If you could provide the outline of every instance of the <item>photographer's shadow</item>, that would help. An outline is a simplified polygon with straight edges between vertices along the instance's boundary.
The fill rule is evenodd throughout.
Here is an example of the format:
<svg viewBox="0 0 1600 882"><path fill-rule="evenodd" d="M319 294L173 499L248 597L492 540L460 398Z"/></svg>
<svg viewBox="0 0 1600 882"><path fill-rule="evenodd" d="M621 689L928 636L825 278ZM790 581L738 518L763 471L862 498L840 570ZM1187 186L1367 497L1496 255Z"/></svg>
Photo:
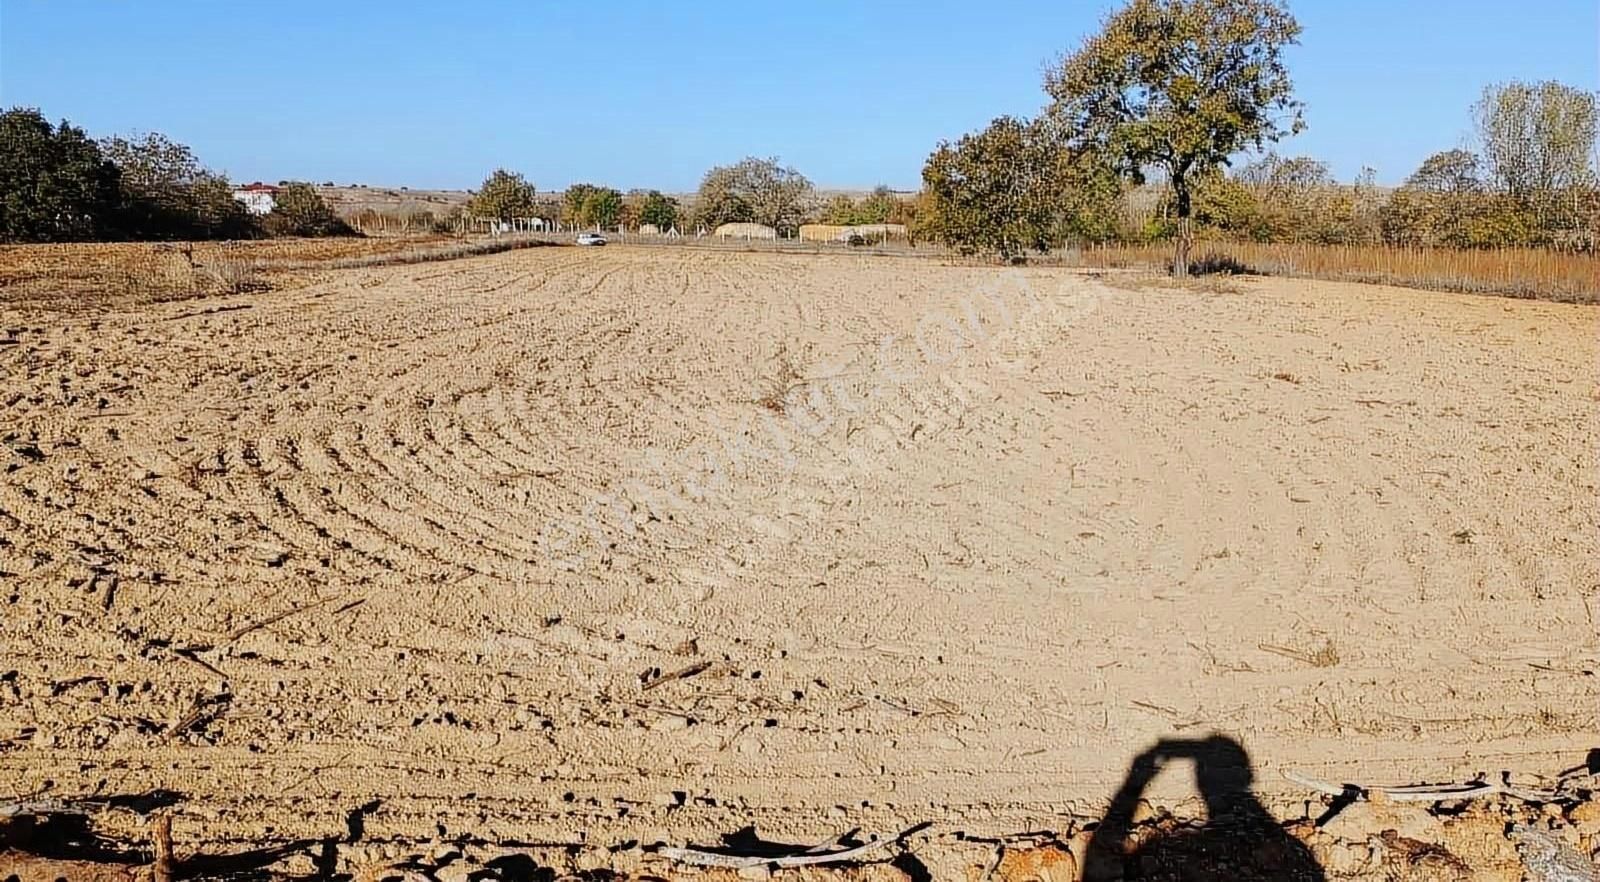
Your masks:
<svg viewBox="0 0 1600 882"><path fill-rule="evenodd" d="M1236 740L1216 734L1206 739L1164 739L1136 758L1101 823L1094 830L1086 852L1083 878L1088 882L1115 880L1282 880L1286 882L1323 882L1325 875L1308 848L1287 833L1252 793L1253 771L1248 754ZM1142 831L1134 829L1134 811L1149 782L1168 760L1191 760L1196 783L1206 807L1207 819L1199 826L1172 826Z"/></svg>

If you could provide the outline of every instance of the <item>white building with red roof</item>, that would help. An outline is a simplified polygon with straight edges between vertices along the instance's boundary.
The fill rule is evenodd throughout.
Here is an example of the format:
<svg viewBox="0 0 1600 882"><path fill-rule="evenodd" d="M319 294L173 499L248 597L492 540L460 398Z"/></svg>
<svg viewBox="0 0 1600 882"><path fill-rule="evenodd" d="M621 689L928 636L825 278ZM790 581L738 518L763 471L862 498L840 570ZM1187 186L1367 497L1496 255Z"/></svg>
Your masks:
<svg viewBox="0 0 1600 882"><path fill-rule="evenodd" d="M233 194L234 198L242 203L251 214L264 215L270 213L275 206L275 195L278 190L277 187L258 181L234 189Z"/></svg>

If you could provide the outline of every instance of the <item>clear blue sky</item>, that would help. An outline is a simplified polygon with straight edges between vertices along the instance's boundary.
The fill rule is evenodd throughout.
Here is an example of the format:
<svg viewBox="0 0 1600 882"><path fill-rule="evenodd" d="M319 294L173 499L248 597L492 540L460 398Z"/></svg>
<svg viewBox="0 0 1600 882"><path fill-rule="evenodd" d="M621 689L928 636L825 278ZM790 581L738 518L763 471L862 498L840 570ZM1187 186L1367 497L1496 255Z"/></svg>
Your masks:
<svg viewBox="0 0 1600 882"><path fill-rule="evenodd" d="M749 155L778 155L824 187L917 186L922 162L938 139L955 137L1002 113L1032 115L1043 105L1040 76L1044 63L1076 45L1114 4L1049 0L689 2L320 2L69 2L65 0L0 0L0 104L35 106L99 135L156 130L192 146L205 163L238 179L290 179L449 188L471 187L497 165L522 171L543 190L578 182L693 190L705 168ZM1595 89L1600 21L1596 0L1462 0L1446 3L1375 0L1290 0L1305 32L1290 60L1310 130L1280 150L1325 158L1342 179L1371 164L1386 183L1402 179L1430 152L1459 145L1470 134L1469 107L1486 82L1550 78Z"/></svg>

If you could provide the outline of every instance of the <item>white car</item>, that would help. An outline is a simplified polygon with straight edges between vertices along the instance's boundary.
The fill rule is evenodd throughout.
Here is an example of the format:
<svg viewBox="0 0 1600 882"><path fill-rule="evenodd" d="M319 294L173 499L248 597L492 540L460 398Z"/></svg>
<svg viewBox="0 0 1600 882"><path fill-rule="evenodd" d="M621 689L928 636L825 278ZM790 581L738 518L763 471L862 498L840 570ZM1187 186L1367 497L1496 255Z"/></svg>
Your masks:
<svg viewBox="0 0 1600 882"><path fill-rule="evenodd" d="M576 239L576 244L582 246L602 246L606 245L608 240L601 234L597 232L581 233Z"/></svg>

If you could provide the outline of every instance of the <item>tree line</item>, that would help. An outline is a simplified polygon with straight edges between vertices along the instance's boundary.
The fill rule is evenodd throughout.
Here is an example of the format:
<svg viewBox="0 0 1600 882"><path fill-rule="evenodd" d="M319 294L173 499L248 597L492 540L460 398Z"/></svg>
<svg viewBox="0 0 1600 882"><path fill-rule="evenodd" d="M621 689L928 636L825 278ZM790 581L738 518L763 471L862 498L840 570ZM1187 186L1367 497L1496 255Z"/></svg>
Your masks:
<svg viewBox="0 0 1600 882"><path fill-rule="evenodd" d="M542 194L516 171L497 169L472 194L464 213L503 220L536 217L577 227L711 230L726 223L756 223L791 236L802 223L906 224L913 238L936 241L965 253L1010 256L1077 243L1174 243L1174 271L1187 271L1189 247L1197 236L1252 241L1459 247L1540 246L1594 250L1600 195L1594 162L1597 116L1595 93L1556 82L1491 84L1472 109L1474 143L1433 154L1397 188L1379 187L1370 168L1348 183L1335 180L1326 164L1310 157L1280 157L1272 147L1306 125L1283 54L1302 32L1283 0L1130 0L1078 47L1047 68L1042 84L1047 103L1034 119L1000 116L982 130L937 145L923 166L921 191L910 199L881 187L866 196L819 199L809 178L775 158L750 157L708 170L688 205L657 190L628 190L581 182L558 194ZM233 199L227 179L201 165L189 149L160 135L96 140L65 121L53 126L35 109L0 112L0 240L244 238L259 235L329 235L350 230L307 183L280 188L272 214L255 218ZM409 211L399 226L452 230L458 217Z"/></svg>
<svg viewBox="0 0 1600 882"><path fill-rule="evenodd" d="M648 224L665 231L679 224L681 209L678 200L655 190L634 189L624 193L614 188L588 183L572 184L558 197L542 197L522 174L504 169L497 169L473 193L464 211L473 217L504 220L536 218L549 222L558 220L571 226L611 229L621 226L636 228Z"/></svg>
<svg viewBox="0 0 1600 882"><path fill-rule="evenodd" d="M1547 246L1592 250L1596 245L1596 94L1555 82L1489 85L1474 109L1476 149L1450 149L1431 156L1397 189L1379 188L1369 168L1350 184L1335 182L1326 164L1308 157L1278 157L1270 146L1304 128L1304 116L1282 53L1297 42L1302 28L1279 0L1134 0L1105 19L1102 29L1047 69L1042 86L1049 102L1037 119L997 118L983 130L937 146L924 165L917 215L921 234L968 253L992 252L1007 256L1073 243L1173 241L1175 272L1187 272L1189 245L1197 234L1259 241L1472 247ZM1233 161L1249 153L1260 158L1236 168Z"/></svg>
<svg viewBox="0 0 1600 882"><path fill-rule="evenodd" d="M647 223L662 231L680 227L712 229L726 223L758 223L788 235L817 215L813 184L795 169L781 164L776 158L748 158L730 165L714 167L706 173L689 209L657 190L632 190L625 194L613 188L586 183L570 185L556 202L543 201L522 175L502 169L491 174L474 194L467 210L475 216L508 220L517 217L538 217L578 226L637 228ZM890 214L885 188L864 201L868 214ZM829 205L830 214L854 210L854 202L845 197Z"/></svg>
<svg viewBox="0 0 1600 882"><path fill-rule="evenodd" d="M880 185L860 198L841 193L820 201L811 180L776 158L748 157L733 164L710 168L687 206L657 190L633 190L623 193L613 188L584 183L570 185L559 198L542 198L521 174L502 169L491 174L474 193L466 209L473 216L507 220L530 217L561 221L569 225L636 229L649 223L659 230L712 230L729 223L753 223L767 226L784 236L793 236L803 223L817 223L851 226L877 224L914 225L917 202Z"/></svg>
<svg viewBox="0 0 1600 882"><path fill-rule="evenodd" d="M309 183L285 182L275 194L276 208L265 216L251 215L233 195L233 188L226 177L204 167L189 148L155 132L134 138L112 137L97 141L65 120L54 125L35 108L15 108L0 112L0 242L239 239L266 236L346 235L352 232Z"/></svg>

